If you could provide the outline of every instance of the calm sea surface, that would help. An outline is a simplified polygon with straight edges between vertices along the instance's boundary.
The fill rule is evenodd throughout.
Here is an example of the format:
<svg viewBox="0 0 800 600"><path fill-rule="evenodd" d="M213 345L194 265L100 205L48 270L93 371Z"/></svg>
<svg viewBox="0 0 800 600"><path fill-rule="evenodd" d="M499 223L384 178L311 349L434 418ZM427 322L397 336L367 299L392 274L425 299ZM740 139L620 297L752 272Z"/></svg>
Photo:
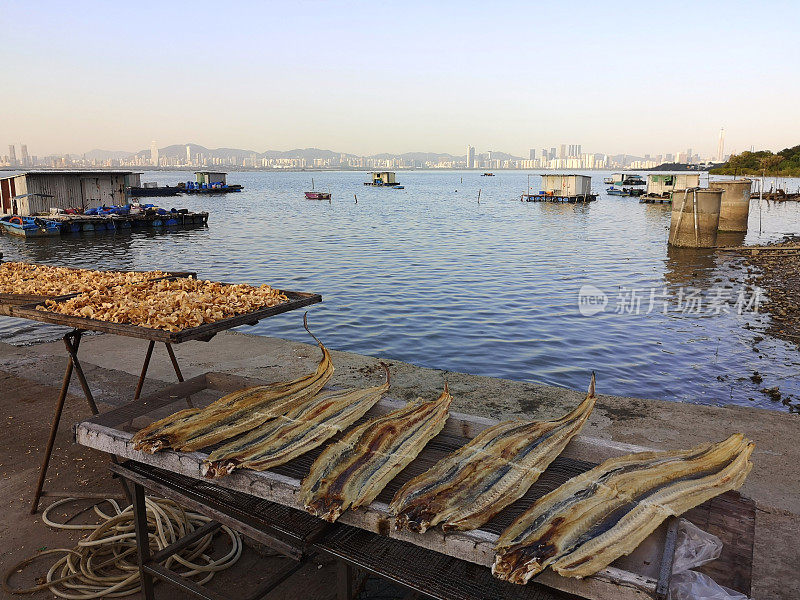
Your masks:
<svg viewBox="0 0 800 600"><path fill-rule="evenodd" d="M310 173L229 173L229 182L244 184L244 192L214 197L181 197L150 200L166 208L179 207L210 211L209 228L161 233L108 233L26 241L0 235L0 249L7 259L100 268L196 270L201 277L231 282L268 283L288 289L322 292L325 302L310 309L309 322L314 331L331 348L396 359L430 367L584 389L594 369L599 392L711 404L735 404L788 410L758 391L773 385L800 401L800 354L787 344L758 333L768 317L751 312L755 292L744 288L734 254L704 250L667 249L669 208L601 194L599 201L586 205L519 202L528 182L527 172L498 172L495 177L482 177L477 172L397 172L404 190L365 187L363 172L314 173L316 188L333 192L333 202L306 201L301 193L311 187ZM730 243L768 241L800 230L800 205L752 202L749 234ZM27 343L58 337L63 330L52 326L0 317L0 342ZM309 342L299 311L271 318L242 331ZM579 309L579 291L584 285L601 302L604 293L608 303L599 313L586 317ZM161 172L143 177L166 185L186 180L191 174ZM603 173L593 172L593 187L603 191ZM765 380L757 385L748 379L756 369ZM539 176L530 175L531 188L539 189ZM736 300L747 309L738 315Z"/></svg>

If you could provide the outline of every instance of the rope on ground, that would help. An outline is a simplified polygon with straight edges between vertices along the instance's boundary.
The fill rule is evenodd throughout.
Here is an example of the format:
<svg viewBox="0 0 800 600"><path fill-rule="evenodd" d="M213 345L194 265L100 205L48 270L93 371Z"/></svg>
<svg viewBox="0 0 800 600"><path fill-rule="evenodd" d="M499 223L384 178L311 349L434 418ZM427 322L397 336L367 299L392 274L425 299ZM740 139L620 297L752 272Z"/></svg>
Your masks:
<svg viewBox="0 0 800 600"><path fill-rule="evenodd" d="M91 530L90 534L71 549L62 548L43 551L13 566L4 574L2 585L4 592L14 594L31 594L45 589L59 597L71 600L87 600L127 596L141 590L137 558L133 506L123 509L112 499L104 500L112 506L114 514L108 515L96 504L93 508L102 521L99 525L73 525L55 522L49 518L50 511L77 498L67 498L54 503L43 512L41 520L52 528L69 530ZM210 581L216 573L230 567L237 562L242 552L242 542L240 534L223 525L218 531L202 537L163 561L162 565L202 585ZM169 500L146 497L146 506L150 552L158 552L211 521L207 516L186 510ZM12 576L43 556L51 554L64 554L48 570L42 583L26 589L12 589L8 582ZM230 552L215 560L207 552L217 533L226 534L230 541Z"/></svg>

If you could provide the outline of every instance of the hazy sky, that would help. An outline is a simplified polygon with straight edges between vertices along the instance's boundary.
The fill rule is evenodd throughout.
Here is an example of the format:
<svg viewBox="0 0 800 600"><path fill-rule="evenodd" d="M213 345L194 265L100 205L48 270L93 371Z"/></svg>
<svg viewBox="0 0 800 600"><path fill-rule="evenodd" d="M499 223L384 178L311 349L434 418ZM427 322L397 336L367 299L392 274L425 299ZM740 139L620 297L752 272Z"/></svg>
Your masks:
<svg viewBox="0 0 800 600"><path fill-rule="evenodd" d="M153 138L162 146L189 141L210 147L240 147L259 151L313 146L360 154L415 151L464 153L466 144L525 155L528 149L580 142L584 151L659 154L687 148L715 154L719 127L726 127L727 151L755 148L778 149L800 143L800 1L638 2L593 1L483 2L110 2L0 0L0 61L4 90L0 97L0 153L5 154L9 143L27 142L30 154L79 153L95 148L132 151L147 148Z"/></svg>

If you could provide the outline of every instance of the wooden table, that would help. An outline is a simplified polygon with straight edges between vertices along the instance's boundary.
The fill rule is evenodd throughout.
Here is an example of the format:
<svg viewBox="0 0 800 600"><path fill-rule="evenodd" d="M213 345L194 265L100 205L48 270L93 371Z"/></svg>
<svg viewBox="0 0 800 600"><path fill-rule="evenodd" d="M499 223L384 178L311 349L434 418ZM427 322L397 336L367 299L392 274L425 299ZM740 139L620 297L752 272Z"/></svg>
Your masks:
<svg viewBox="0 0 800 600"><path fill-rule="evenodd" d="M336 521L486 567L493 563L495 542L503 529L535 500L576 475L609 458L644 448L583 436L576 437L542 475L523 498L505 509L478 530L444 533L435 528L422 535L407 531L396 531L391 524L388 505L395 492L409 479L426 470L445 455L461 446L496 421L471 415L451 412L443 431L431 441L414 461L392 480L373 503L362 510L346 512ZM258 380L219 373L207 373L81 423L75 427L75 440L82 445L195 479L201 479L200 466L207 453L184 453L166 451L151 455L134 450L130 441L134 432L153 420L170 414L181 408L182 399L191 396L197 406L203 406L232 391L265 383ZM670 546L670 532L674 532L674 523L664 523L634 551L593 576L581 580L562 577L547 569L534 580L561 591L596 600L664 598L668 590L674 547ZM754 532L754 503L735 492L728 492L688 512L685 517L719 536L725 545L722 556L705 568L721 584L749 594ZM318 448L276 468L261 472L242 470L214 481L215 485L261 498L295 509L303 509L296 497L300 482L322 449ZM383 398L360 422L394 410L405 403ZM590 454L595 462L576 459Z"/></svg>

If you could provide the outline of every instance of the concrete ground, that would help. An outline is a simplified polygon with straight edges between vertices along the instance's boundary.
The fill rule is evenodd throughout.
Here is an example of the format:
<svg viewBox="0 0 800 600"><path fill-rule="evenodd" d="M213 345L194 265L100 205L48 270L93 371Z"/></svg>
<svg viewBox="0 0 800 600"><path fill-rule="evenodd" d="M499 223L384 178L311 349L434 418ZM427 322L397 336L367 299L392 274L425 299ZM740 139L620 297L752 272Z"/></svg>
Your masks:
<svg viewBox="0 0 800 600"><path fill-rule="evenodd" d="M597 390L601 395L584 434L660 449L685 448L705 441L722 439L737 431L755 440L754 468L741 491L757 502L755 551L752 594L757 600L800 598L800 576L796 562L800 549L800 467L800 416L781 412L738 407L724 408L602 395L602 374L598 374ZM0 525L0 565L4 569L41 547L71 545L69 534L52 532L34 516L28 516L29 498L66 359L61 341L24 348L0 344L0 404L4 426L0 434L0 507L4 512ZM394 361L385 361L391 366L391 397L407 400L438 395L446 378L454 398L453 409L498 418L520 415L537 419L561 416L582 399L586 392L422 368ZM216 336L211 342L190 342L174 347L185 378L209 371L223 371L270 380L284 380L307 372L319 357L316 346L232 332ZM113 336L85 336L79 353L96 400L104 405L119 405L131 398L148 342ZM95 491L109 487L104 460L89 450L71 445L68 425L81 420L88 412L77 381L73 381L48 487L73 487L77 483ZM374 384L383 376L377 358L332 351L336 371L332 384L344 386ZM329 565L313 566L285 584L288 598L299 583L305 598L331 598L333 572ZM164 347L156 348L144 393L176 381ZM263 559L249 550L242 564L219 577L220 584Z"/></svg>

